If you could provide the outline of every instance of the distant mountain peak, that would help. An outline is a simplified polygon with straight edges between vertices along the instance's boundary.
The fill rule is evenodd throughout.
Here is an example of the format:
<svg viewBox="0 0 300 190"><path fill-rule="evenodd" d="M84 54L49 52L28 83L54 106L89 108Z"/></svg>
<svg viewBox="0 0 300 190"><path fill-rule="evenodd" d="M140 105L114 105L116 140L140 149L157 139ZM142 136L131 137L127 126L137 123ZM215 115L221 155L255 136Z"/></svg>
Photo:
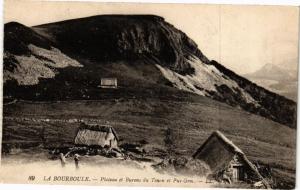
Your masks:
<svg viewBox="0 0 300 190"><path fill-rule="evenodd" d="M287 68L282 65L277 65L269 63L264 65L261 68L256 71L252 73L246 74L244 76L249 79L262 86L272 91L280 94L289 98L297 101L297 70L292 70L294 69Z"/></svg>
<svg viewBox="0 0 300 190"><path fill-rule="evenodd" d="M278 69L280 68L275 65L271 63L269 63L265 64L262 68L261 66L261 69Z"/></svg>
<svg viewBox="0 0 300 190"><path fill-rule="evenodd" d="M274 64L270 63L265 64L262 68L261 66L260 70L263 70L269 72L274 72L274 71L278 72L282 72L282 69L278 66Z"/></svg>
<svg viewBox="0 0 300 190"><path fill-rule="evenodd" d="M248 74L243 75L248 78L258 78L272 80L278 80L289 79L291 76L289 72L274 64L268 63L264 65L256 71Z"/></svg>

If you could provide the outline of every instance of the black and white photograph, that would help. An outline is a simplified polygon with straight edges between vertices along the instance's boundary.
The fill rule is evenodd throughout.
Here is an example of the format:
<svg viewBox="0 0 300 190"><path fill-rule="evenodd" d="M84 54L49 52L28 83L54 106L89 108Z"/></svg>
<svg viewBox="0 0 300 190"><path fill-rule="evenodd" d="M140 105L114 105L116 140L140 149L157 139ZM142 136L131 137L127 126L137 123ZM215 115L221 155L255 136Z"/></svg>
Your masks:
<svg viewBox="0 0 300 190"><path fill-rule="evenodd" d="M256 189L294 189L296 182L296 158L299 24L299 6L261 5L134 3L112 3L79 1L5 0L3 7L3 92L0 184L38 184L108 186L169 187Z"/></svg>

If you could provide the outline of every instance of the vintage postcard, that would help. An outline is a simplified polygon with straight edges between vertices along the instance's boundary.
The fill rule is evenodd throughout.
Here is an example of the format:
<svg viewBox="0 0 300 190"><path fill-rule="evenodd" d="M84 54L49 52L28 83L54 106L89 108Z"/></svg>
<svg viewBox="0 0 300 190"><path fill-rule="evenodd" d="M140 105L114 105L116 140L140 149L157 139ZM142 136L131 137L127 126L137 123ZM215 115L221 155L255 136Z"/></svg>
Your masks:
<svg viewBox="0 0 300 190"><path fill-rule="evenodd" d="M3 91L3 105L0 182L4 183L134 186L230 188L258 188L291 189L295 188L297 110L299 14L299 6L277 6L186 4L113 3L13 0L5 0L4 5Z"/></svg>

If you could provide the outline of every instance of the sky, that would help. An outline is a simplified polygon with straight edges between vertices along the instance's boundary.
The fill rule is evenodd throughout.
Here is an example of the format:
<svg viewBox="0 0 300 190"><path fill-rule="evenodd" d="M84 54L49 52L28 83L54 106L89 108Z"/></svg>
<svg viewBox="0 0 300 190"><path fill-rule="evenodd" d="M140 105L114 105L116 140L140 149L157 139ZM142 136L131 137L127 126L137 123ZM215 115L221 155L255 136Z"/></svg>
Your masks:
<svg viewBox="0 0 300 190"><path fill-rule="evenodd" d="M230 69L240 74L252 73L267 64L273 64L285 68L297 68L298 60L298 52L299 8L294 6L271 6L221 5L187 4L162 4L122 3L77 2L68 2L11 0L5 0L4 5L4 23L15 21L19 22L27 26L31 26L69 19L105 14L154 14L164 17L166 21L170 23L184 32L197 43L200 50L210 59L216 60Z"/></svg>

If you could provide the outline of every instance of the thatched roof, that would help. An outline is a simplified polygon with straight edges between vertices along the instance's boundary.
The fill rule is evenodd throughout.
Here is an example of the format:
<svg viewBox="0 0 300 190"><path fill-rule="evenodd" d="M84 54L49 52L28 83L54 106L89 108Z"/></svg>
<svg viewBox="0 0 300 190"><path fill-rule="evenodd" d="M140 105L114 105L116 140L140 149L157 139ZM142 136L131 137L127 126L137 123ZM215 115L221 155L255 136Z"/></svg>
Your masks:
<svg viewBox="0 0 300 190"><path fill-rule="evenodd" d="M264 179L258 171L256 167L251 163L243 151L238 147L231 141L227 138L226 138L224 134L223 134L219 131L214 131L211 135L202 145L196 152L193 156L195 158L202 153L202 152L206 147L212 140L214 138L218 139L219 143L220 143L226 147L226 150L234 155L238 155L244 162L253 173L255 173L258 178L263 182L266 187L266 188L270 188L270 186ZM220 160L225 160L222 158L220 158ZM220 152L216 152L217 155Z"/></svg>
<svg viewBox="0 0 300 190"><path fill-rule="evenodd" d="M244 152L231 141L223 134L220 131L216 130L218 131L214 131L211 136L215 136L220 140L226 145L227 145L228 149L233 152L236 153L244 155ZM204 142L203 146L205 144Z"/></svg>
<svg viewBox="0 0 300 190"><path fill-rule="evenodd" d="M119 140L118 136L116 132L112 126L108 125L100 124L102 125L91 123L81 123L80 127L79 127L78 131L85 129L93 131L98 131L107 133L111 130L117 140L118 142Z"/></svg>

